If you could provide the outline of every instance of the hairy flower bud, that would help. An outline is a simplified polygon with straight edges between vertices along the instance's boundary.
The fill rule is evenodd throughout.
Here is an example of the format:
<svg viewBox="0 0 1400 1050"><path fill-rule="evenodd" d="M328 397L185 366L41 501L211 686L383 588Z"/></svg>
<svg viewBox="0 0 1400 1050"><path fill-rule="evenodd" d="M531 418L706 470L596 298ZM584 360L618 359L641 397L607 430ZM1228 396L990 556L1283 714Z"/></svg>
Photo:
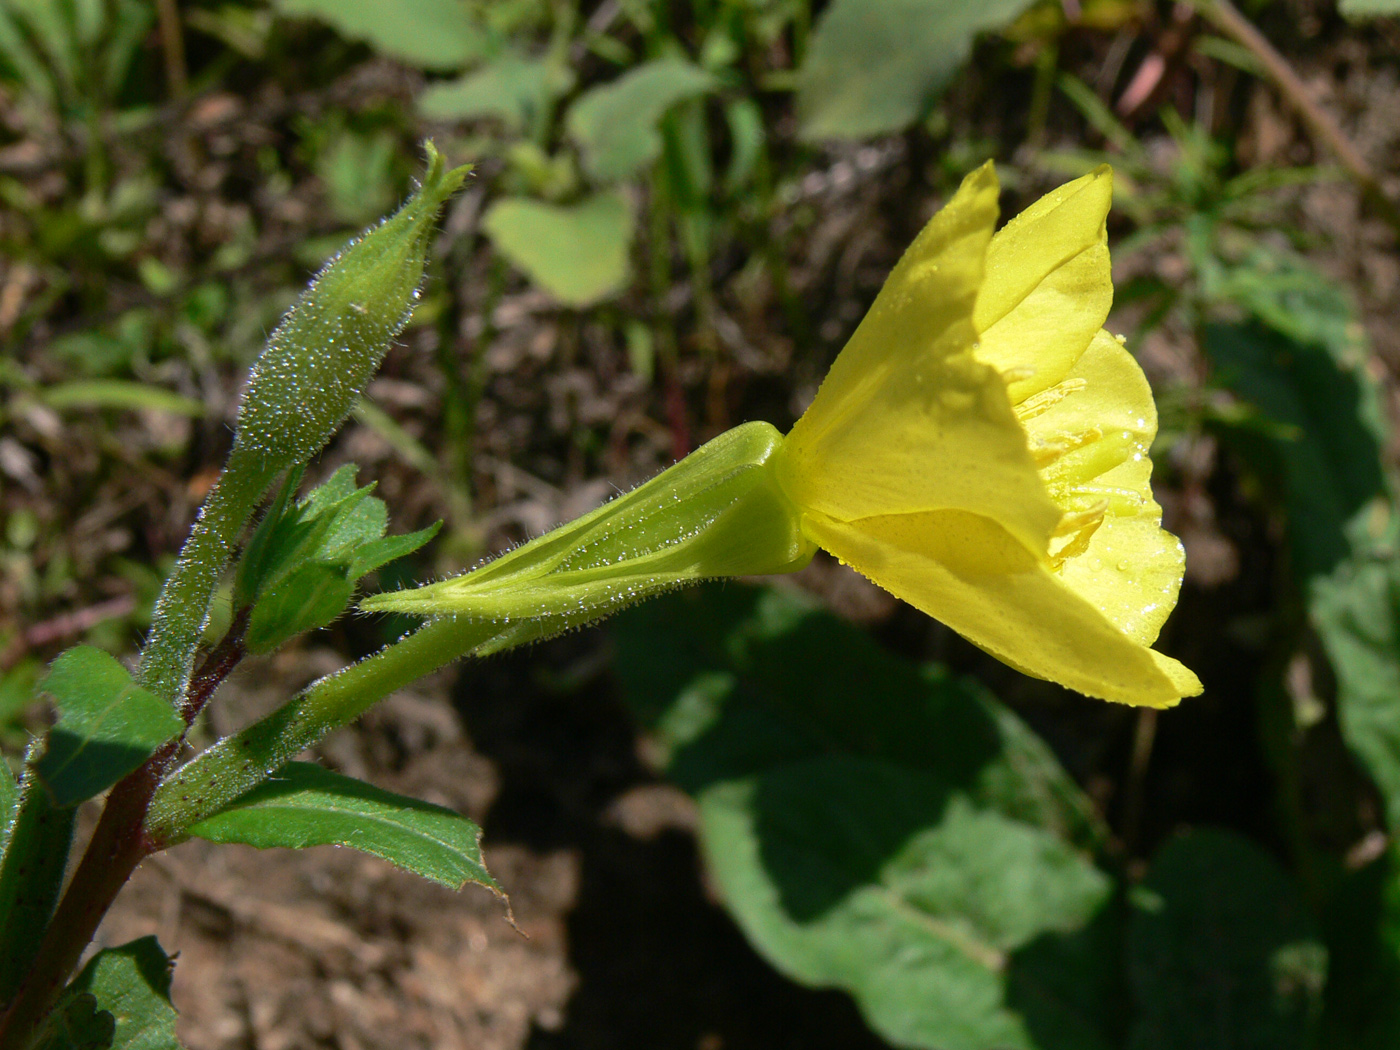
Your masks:
<svg viewBox="0 0 1400 1050"><path fill-rule="evenodd" d="M350 244L326 265L284 318L252 369L239 414L231 465L241 460L256 463L256 469L271 473L304 462L314 455L340 426L377 369L389 345L408 320L423 277L426 254L440 207L460 186L470 168L447 170L431 142L427 143L428 167L419 190L397 213Z"/></svg>

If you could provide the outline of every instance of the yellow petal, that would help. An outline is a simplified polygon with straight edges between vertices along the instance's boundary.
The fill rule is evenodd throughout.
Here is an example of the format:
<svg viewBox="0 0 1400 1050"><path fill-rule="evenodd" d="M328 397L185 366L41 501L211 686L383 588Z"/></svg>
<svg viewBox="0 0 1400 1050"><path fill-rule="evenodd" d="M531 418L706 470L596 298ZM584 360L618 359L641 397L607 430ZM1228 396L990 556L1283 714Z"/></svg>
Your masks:
<svg viewBox="0 0 1400 1050"><path fill-rule="evenodd" d="M1107 317L1113 294L1105 222L1111 201L1112 173L1107 165L1050 193L1010 221L990 242L986 258L986 277L976 303L973 322L981 335L976 358L997 368L1007 377L1012 404L1060 382Z"/></svg>
<svg viewBox="0 0 1400 1050"><path fill-rule="evenodd" d="M1178 539L1161 528L1161 510L1152 496L1149 452L1158 422L1149 385L1135 359L1114 337L1101 330L1059 384L1017 406L1034 452L1042 459L1042 475L1055 502L1068 512L1082 514L1100 507L1103 515L1084 548L1062 562L1057 572L1065 584L1096 606L1133 639L1151 645L1176 602L1184 568L1184 553Z"/></svg>
<svg viewBox="0 0 1400 1050"><path fill-rule="evenodd" d="M997 370L975 360L973 310L983 275L983 262L997 217L997 182L990 164L969 175L953 199L929 223L897 265L864 320L834 364L810 408L794 427L779 453L778 472L784 488L797 505L842 521L873 515L956 509L991 515L1027 546L1043 550L1061 515L1044 491Z"/></svg>
<svg viewBox="0 0 1400 1050"><path fill-rule="evenodd" d="M809 515L803 526L813 540L897 596L943 622L997 658L1029 675L1055 681L1088 695L1117 702L1164 708L1202 690L1188 670L1130 639L1088 601L1063 584L1043 563L993 520L957 510L839 522L820 515Z"/></svg>

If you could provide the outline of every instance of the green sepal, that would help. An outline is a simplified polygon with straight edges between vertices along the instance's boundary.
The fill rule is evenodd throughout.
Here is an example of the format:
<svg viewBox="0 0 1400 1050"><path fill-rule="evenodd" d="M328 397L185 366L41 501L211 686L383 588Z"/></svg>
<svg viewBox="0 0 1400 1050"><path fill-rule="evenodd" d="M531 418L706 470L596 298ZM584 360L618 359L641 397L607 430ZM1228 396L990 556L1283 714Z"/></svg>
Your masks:
<svg viewBox="0 0 1400 1050"><path fill-rule="evenodd" d="M435 535L440 524L409 534L384 537L388 515L384 502L370 495L374 486L355 487L356 466L348 463L297 503L292 498L301 471L292 472L252 537L235 575L234 600L236 610L250 609L244 644L250 653L270 652L297 634L324 626L341 614L352 599L356 581L365 574L422 546Z"/></svg>
<svg viewBox="0 0 1400 1050"><path fill-rule="evenodd" d="M398 795L310 763L292 762L278 770L271 778L188 829L188 834L218 843L238 843L263 848L303 848L320 845L337 845L355 848L456 890L473 881L499 893L499 886L486 869L480 853L480 828L473 822L450 809L405 796Z"/></svg>
<svg viewBox="0 0 1400 1050"><path fill-rule="evenodd" d="M371 596L360 603L363 610L438 616L454 615L509 624L519 621L554 621L558 630L595 619L654 594L705 579L796 571L809 562L816 548L801 532L799 513L781 490L771 468L772 455L784 438L767 423L749 423L726 432L647 483L590 513L461 576L415 589Z"/></svg>
<svg viewBox="0 0 1400 1050"><path fill-rule="evenodd" d="M178 736L185 728L184 721L169 704L135 683L125 668L110 654L91 646L77 646L58 656L39 688L53 697L58 710L58 722L48 734L46 749L34 767L58 806L71 806L95 796L140 766L157 748Z"/></svg>

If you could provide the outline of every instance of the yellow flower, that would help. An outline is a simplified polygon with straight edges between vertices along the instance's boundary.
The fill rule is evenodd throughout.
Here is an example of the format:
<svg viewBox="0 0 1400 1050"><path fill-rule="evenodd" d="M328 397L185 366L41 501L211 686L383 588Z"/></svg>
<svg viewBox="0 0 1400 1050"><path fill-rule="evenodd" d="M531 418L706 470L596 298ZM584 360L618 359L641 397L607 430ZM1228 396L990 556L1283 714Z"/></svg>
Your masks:
<svg viewBox="0 0 1400 1050"><path fill-rule="evenodd" d="M900 598L935 617L1002 661L1022 671L1110 701L1167 707L1203 688L1191 670L1150 648L1177 598L1185 563L1180 542L1160 527L1161 511L1151 495L1148 451L1157 426L1149 385L1131 355L1102 328L1113 297L1104 223L1111 197L1111 171L1106 166L1045 196L996 234L998 184L990 163L972 174L905 253L805 413L773 456L779 484L800 511L802 534Z"/></svg>
<svg viewBox="0 0 1400 1050"><path fill-rule="evenodd" d="M709 578L787 572L803 567L820 546L1018 670L1103 699L1164 708L1202 689L1189 669L1149 648L1177 599L1184 563L1180 542L1160 527L1161 512L1151 495L1148 451L1157 426L1150 389L1131 355L1101 328L1113 299L1105 229L1112 177L1107 167L1054 191L996 233L998 186L990 163L972 174L901 259L808 409L786 438L766 423L751 422L725 433L644 485L468 574L423 587L367 598L362 609L454 616L503 627L479 652L514 645L580 624L664 590Z"/></svg>

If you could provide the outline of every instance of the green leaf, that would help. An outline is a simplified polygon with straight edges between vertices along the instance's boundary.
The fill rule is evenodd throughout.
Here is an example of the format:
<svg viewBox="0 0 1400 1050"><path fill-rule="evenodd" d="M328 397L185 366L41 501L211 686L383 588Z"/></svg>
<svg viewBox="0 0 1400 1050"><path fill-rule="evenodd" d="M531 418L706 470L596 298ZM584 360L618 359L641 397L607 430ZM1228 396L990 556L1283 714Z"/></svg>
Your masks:
<svg viewBox="0 0 1400 1050"><path fill-rule="evenodd" d="M58 410L78 408L103 408L152 410L193 417L202 417L206 411L205 405L198 401L149 384L112 379L68 382L43 388L41 400L50 407Z"/></svg>
<svg viewBox="0 0 1400 1050"><path fill-rule="evenodd" d="M251 614L245 639L246 649L252 653L265 653L274 650L296 635L328 625L344 611L354 595L355 584L345 576L345 569L318 563L307 563L289 571L261 594Z"/></svg>
<svg viewBox="0 0 1400 1050"><path fill-rule="evenodd" d="M101 951L93 957L69 986L69 994L92 996L101 1010L106 1012L116 1021L110 1045L113 1050L179 1050L180 1046L175 1033L176 1012L170 1001L172 961L161 948L155 937L148 936L121 946Z"/></svg>
<svg viewBox="0 0 1400 1050"><path fill-rule="evenodd" d="M1349 19L1355 20L1368 18L1389 17L1400 17L1400 0L1340 0L1339 9L1342 14Z"/></svg>
<svg viewBox="0 0 1400 1050"><path fill-rule="evenodd" d="M59 894L72 841L76 811L75 807L58 808L29 765L22 782L20 803L0 863L0 1003L9 1001L27 971L40 944L35 932L47 927ZM31 758L38 745L31 748Z"/></svg>
<svg viewBox="0 0 1400 1050"><path fill-rule="evenodd" d="M336 0L277 0L277 10L287 17L315 17L330 24L345 36L366 42L379 52L426 69L458 69L483 56L488 49L489 39L460 0L375 0L371 3Z"/></svg>
<svg viewBox="0 0 1400 1050"><path fill-rule="evenodd" d="M373 486L355 487L356 466L348 463L293 505L291 496L300 480L300 471L291 471L278 496L252 536L235 576L234 601L236 609L252 608L244 641L249 652L262 653L275 649L297 634L325 626L342 613L353 597L356 581L365 574L419 548L438 531L437 525L407 535L383 536L388 523L385 502L370 496Z"/></svg>
<svg viewBox="0 0 1400 1050"><path fill-rule="evenodd" d="M293 762L280 769L272 778L188 830L191 834L214 842L247 844L260 848L304 848L317 845L345 845L379 857L434 881L458 890L470 881L500 891L480 858L480 829L471 821L449 809L404 796L397 795L308 763Z"/></svg>
<svg viewBox="0 0 1400 1050"><path fill-rule="evenodd" d="M125 668L112 655L90 646L79 646L64 653L56 659L39 687L54 698L59 715L57 724L49 731L47 748L36 764L36 770L58 806L71 806L101 792L141 765L158 747L179 735L186 726L171 706L134 683Z"/></svg>
<svg viewBox="0 0 1400 1050"><path fill-rule="evenodd" d="M1215 295L1247 310L1254 319L1244 323L1207 325L1202 342L1221 381L1274 430L1259 426L1228 428L1221 434L1274 489L1285 507L1293 571L1338 680L1338 718L1348 745L1364 763L1383 794L1391 827L1400 829L1400 571L1394 556L1400 543L1393 497L1381 463L1390 440L1378 386L1367 370L1367 353L1345 292L1300 262L1255 255L1216 279Z"/></svg>
<svg viewBox="0 0 1400 1050"><path fill-rule="evenodd" d="M1164 1050L1189 1047L1195 1050L1284 1050L1310 1046L1327 976L1327 952L1318 938L1313 922L1286 873L1268 856L1242 837L1223 831L1201 830L1179 837L1160 850L1144 883L1133 892L1134 913L1129 934L1129 969L1138 1010L1130 1044L1131 1050Z"/></svg>
<svg viewBox="0 0 1400 1050"><path fill-rule="evenodd" d="M411 533L388 536L356 546L348 574L353 578L358 578L387 564L416 551L437 535L443 523L439 522Z"/></svg>
<svg viewBox="0 0 1400 1050"><path fill-rule="evenodd" d="M430 85L418 99L418 109L423 116L436 120L495 118L511 133L523 133L543 119L553 101L573 88L573 72L550 58L527 58L508 53L453 82L441 82Z"/></svg>
<svg viewBox="0 0 1400 1050"><path fill-rule="evenodd" d="M1381 548L1371 555L1360 555L1342 562L1329 576L1314 580L1310 592L1309 611L1336 675L1338 691L1338 716L1345 741L1369 771L1384 800L1389 827L1400 830L1400 563L1392 549Z"/></svg>
<svg viewBox="0 0 1400 1050"><path fill-rule="evenodd" d="M975 35L1008 24L1029 6L1030 0L991 0L972 4L959 0L833 0L816 24L798 79L797 107L802 138L809 140L836 138L858 139L894 132L922 119L968 57Z"/></svg>
<svg viewBox="0 0 1400 1050"><path fill-rule="evenodd" d="M566 118L567 133L582 148L585 171L602 183L624 180L659 157L663 144L656 125L665 112L679 102L710 92L718 86L714 75L681 58L671 57L650 61L633 69L613 82L589 90L571 105Z"/></svg>
<svg viewBox="0 0 1400 1050"><path fill-rule="evenodd" d="M785 974L805 984L841 988L853 995L872 1027L893 1045L956 1050L1108 1047L1113 1023L1111 882L1085 856L1102 838L1086 802L1039 739L974 684L905 663L879 650L864 634L788 594L732 586L659 600L615 620L619 674L629 700L657 738L672 777L700 801L702 848L726 906L759 951Z"/></svg>
<svg viewBox="0 0 1400 1050"><path fill-rule="evenodd" d="M113 1013L99 1008L95 996L85 992L68 992L44 1021L31 1046L32 1050L110 1050L117 1030Z"/></svg>
<svg viewBox="0 0 1400 1050"><path fill-rule="evenodd" d="M19 785L4 758L0 755L0 855L2 857L10 837L18 811L20 796Z"/></svg>
<svg viewBox="0 0 1400 1050"><path fill-rule="evenodd" d="M1330 955L1319 1046L1334 1050L1391 1050L1400 1045L1400 997L1394 993L1400 986L1400 854L1393 845L1373 861L1358 870L1344 869L1328 894L1324 919Z"/></svg>
<svg viewBox="0 0 1400 1050"><path fill-rule="evenodd" d="M501 254L564 304L580 308L620 292L630 280L629 252L633 233L633 210L623 193L611 192L597 195L570 206L558 206L521 198L507 198L494 203L484 217L484 228Z"/></svg>
<svg viewBox="0 0 1400 1050"><path fill-rule="evenodd" d="M1381 458L1388 436L1378 387L1367 371L1367 354L1345 293L1304 264L1253 256L1219 280L1215 295L1248 311L1256 320L1241 324L1210 324L1204 331L1203 346L1221 382L1262 416L1288 429L1289 439L1246 433L1225 434L1281 493L1286 509L1295 574L1302 583L1329 571L1351 553L1376 501L1388 499Z"/></svg>

